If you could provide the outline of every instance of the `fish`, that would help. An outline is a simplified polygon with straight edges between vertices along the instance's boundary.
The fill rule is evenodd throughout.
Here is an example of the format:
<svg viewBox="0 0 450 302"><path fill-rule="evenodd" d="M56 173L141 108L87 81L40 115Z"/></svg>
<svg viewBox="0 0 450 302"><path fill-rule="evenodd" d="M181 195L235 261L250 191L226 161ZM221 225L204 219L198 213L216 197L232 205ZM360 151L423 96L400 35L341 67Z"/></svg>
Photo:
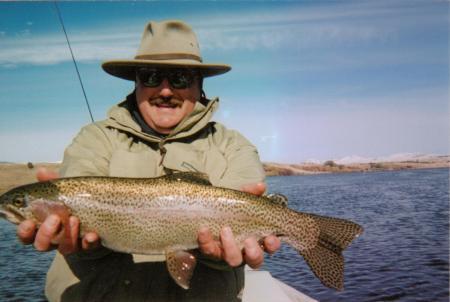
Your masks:
<svg viewBox="0 0 450 302"><path fill-rule="evenodd" d="M344 258L342 253L356 237L363 233L363 228L358 224L348 220L295 211L287 207L287 198L280 194L258 196L240 191L214 186L204 177L193 173L183 172L152 178L128 178L93 176L63 178L24 185L14 188L0 196L0 216L15 224L31 218L38 227L49 214L74 215L80 219L80 237L89 232L96 232L101 239L101 244L114 251L137 254L165 254L167 269L174 281L184 289L188 289L197 261L195 252L198 247L197 236L200 227L207 226L217 240L222 227L229 226L234 234L238 246L242 248L245 239L252 236L260 240L269 235L276 235L281 241L290 245L303 257L312 271L325 286L339 290L343 290L344 280Z"/></svg>

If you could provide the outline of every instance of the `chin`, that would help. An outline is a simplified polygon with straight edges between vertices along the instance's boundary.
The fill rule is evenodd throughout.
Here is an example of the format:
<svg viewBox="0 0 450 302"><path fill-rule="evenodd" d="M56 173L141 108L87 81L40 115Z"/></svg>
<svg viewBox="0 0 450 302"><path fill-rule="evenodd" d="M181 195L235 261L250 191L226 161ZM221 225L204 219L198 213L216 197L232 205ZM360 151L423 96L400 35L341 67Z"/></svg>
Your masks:
<svg viewBox="0 0 450 302"><path fill-rule="evenodd" d="M158 124L160 125L156 125L156 126L157 129L154 129L160 133L164 134L168 134L175 128L177 124Z"/></svg>

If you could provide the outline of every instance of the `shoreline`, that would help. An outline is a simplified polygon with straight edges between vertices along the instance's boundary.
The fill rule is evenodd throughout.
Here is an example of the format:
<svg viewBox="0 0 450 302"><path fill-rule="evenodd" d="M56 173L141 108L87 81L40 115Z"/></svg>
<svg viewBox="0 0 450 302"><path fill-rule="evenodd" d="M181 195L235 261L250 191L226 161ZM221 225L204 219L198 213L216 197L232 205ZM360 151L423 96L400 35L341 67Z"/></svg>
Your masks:
<svg viewBox="0 0 450 302"><path fill-rule="evenodd" d="M284 176L307 175L312 175L338 173L367 172L392 171L412 169L450 168L450 156L438 156L430 160L414 161L386 162L367 163L337 164L332 161L327 161L322 164L311 163L285 164L264 162L263 166L267 176ZM58 171L61 163L14 163L0 162L0 194L10 189L24 184L36 182L36 173L39 168L45 168L54 171Z"/></svg>
<svg viewBox="0 0 450 302"><path fill-rule="evenodd" d="M328 174L333 173L371 172L388 171L392 171L412 169L448 168L450 167L450 156L439 156L429 160L406 161L390 162L356 163L346 164L337 164L330 160L322 164L310 163L290 164L268 163L263 163L267 176L280 176L303 175Z"/></svg>

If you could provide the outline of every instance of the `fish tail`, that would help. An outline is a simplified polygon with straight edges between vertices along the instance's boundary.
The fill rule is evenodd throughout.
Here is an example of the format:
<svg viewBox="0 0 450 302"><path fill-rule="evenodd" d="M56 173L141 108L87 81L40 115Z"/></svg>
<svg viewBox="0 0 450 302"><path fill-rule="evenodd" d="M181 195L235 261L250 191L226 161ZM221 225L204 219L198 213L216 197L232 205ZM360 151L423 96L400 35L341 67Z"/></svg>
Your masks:
<svg viewBox="0 0 450 302"><path fill-rule="evenodd" d="M313 272L320 280L324 285L338 290L342 290L344 286L344 258L341 252L349 246L351 242L363 232L363 228L357 224L348 220L328 217L311 214L306 214L315 221L319 228L320 232L316 246L311 249L302 249L298 251L303 257Z"/></svg>

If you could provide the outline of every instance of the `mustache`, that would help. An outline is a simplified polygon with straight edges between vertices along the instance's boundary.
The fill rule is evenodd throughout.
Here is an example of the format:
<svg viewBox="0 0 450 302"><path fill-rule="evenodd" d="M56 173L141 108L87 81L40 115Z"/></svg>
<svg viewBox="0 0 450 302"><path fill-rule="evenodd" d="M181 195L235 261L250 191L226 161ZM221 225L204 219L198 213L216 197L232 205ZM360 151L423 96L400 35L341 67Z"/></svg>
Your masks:
<svg viewBox="0 0 450 302"><path fill-rule="evenodd" d="M184 102L183 100L180 100L176 98L170 97L172 98L163 98L157 97L159 98L150 99L149 102L152 105L168 105L172 107L181 107Z"/></svg>

